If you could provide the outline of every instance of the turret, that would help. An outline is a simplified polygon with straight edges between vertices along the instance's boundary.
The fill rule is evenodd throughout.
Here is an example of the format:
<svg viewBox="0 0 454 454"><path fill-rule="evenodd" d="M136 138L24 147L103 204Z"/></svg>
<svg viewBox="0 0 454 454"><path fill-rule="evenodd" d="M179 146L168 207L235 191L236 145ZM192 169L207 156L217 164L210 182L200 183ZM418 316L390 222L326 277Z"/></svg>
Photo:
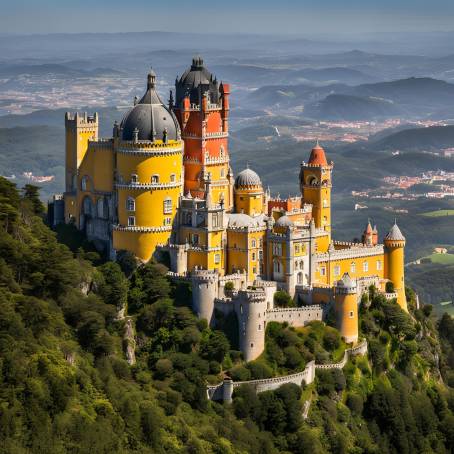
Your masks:
<svg viewBox="0 0 454 454"><path fill-rule="evenodd" d="M370 220L368 220L368 222L364 231L362 235L362 243L367 246L373 246L374 244L374 240L373 229Z"/></svg>
<svg viewBox="0 0 454 454"><path fill-rule="evenodd" d="M387 279L392 282L394 286L394 290L397 294L397 302L402 309L408 312L405 292L404 269L404 250L406 242L405 238L396 223L395 223L385 237L384 241L385 251L385 267L384 274Z"/></svg>
<svg viewBox="0 0 454 454"><path fill-rule="evenodd" d="M340 281L337 282L335 286L335 309L337 321L337 325L342 337L344 338L347 343L356 343L358 339L358 297L356 281L352 280L346 272Z"/></svg>
<svg viewBox="0 0 454 454"><path fill-rule="evenodd" d="M300 185L303 201L304 203L313 205L312 214L316 227L331 232L331 200L332 172L333 164L327 162L324 149L317 143L312 150L307 164L304 160L301 164L300 177Z"/></svg>
<svg viewBox="0 0 454 454"><path fill-rule="evenodd" d="M202 319L206 319L209 325L211 324L214 310L214 301L217 296L218 285L219 277L217 272L205 270L196 270L191 274L192 286L193 309L197 316Z"/></svg>
<svg viewBox="0 0 454 454"><path fill-rule="evenodd" d="M236 311L239 323L239 338L240 348L246 361L251 361L257 358L263 352L265 345L265 339L266 317L267 304L266 295L263 289L258 290L253 290L239 291L237 300L235 301L236 307Z"/></svg>

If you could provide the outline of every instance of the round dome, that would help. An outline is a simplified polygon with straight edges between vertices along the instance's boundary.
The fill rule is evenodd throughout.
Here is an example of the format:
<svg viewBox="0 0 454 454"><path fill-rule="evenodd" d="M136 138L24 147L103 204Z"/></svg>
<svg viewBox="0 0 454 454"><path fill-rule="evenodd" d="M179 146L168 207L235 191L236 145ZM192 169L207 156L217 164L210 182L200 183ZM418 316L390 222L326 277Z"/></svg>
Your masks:
<svg viewBox="0 0 454 454"><path fill-rule="evenodd" d="M280 227L290 227L294 225L293 221L287 216L285 215L278 218L278 219L275 224L275 226Z"/></svg>
<svg viewBox="0 0 454 454"><path fill-rule="evenodd" d="M238 228L255 227L259 227L263 221L260 219L253 218L247 214L241 213L235 213L229 214L229 218L228 227L231 228Z"/></svg>
<svg viewBox="0 0 454 454"><path fill-rule="evenodd" d="M137 140L146 140L150 141L159 140L175 140L179 139L179 126L177 120L174 115L162 102L155 89L156 75L152 70L148 75L147 91L141 99L127 112L122 121L120 127L122 140L130 141L135 139L137 133Z"/></svg>
<svg viewBox="0 0 454 454"><path fill-rule="evenodd" d="M201 97L207 92L209 96L209 102L214 103L218 103L220 99L220 87L218 81L208 69L204 65L203 59L199 56L192 59L192 64L175 83L176 89L176 106L179 107L183 99L188 96L190 99L191 104L199 104Z"/></svg>
<svg viewBox="0 0 454 454"><path fill-rule="evenodd" d="M308 163L314 165L326 166L328 165L324 149L320 146L318 140L314 148L312 149Z"/></svg>
<svg viewBox="0 0 454 454"><path fill-rule="evenodd" d="M235 186L236 188L252 186L261 186L262 184L260 178L257 173L252 170L248 168L239 173L236 178L235 181Z"/></svg>

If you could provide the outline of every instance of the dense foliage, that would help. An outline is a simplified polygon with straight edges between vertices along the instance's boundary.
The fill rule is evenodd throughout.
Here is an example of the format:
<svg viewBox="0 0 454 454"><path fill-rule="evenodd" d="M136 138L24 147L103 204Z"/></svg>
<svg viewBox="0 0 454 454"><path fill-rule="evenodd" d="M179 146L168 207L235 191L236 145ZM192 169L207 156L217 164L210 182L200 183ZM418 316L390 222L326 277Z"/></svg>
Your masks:
<svg viewBox="0 0 454 454"><path fill-rule="evenodd" d="M446 314L437 325L430 306L414 309L414 295L408 290L411 315L404 314L394 302L387 301L372 289L361 305L361 335L369 341L369 357L355 357L342 369L318 370L315 383L301 386L290 384L258 395L247 385L235 389L232 405L208 402L205 390L206 382L218 383L227 374L237 379L262 378L303 370L309 361L339 362L346 347L336 330L317 321L297 330L284 324L270 323L267 327L265 353L255 361L245 364L229 333L209 328L204 320L198 320L189 308L191 297L189 286L168 281L164 265L150 263L140 266L129 253L120 252L118 263L106 262L69 226L60 227L57 237L71 246L63 245L42 220L44 209L33 186L19 191L8 180L0 179L0 453L163 453L308 453L448 453L454 449L454 346L454 321ZM225 329L236 322L227 318L217 320ZM127 335L130 321L135 328L134 336ZM131 345L136 357L129 355Z"/></svg>

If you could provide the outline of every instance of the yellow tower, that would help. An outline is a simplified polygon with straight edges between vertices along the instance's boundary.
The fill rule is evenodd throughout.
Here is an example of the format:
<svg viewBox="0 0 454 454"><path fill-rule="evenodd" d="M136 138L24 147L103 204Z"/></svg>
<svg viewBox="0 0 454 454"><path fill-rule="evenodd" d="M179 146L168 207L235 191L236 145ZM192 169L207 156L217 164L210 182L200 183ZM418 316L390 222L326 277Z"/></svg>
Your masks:
<svg viewBox="0 0 454 454"><path fill-rule="evenodd" d="M183 186L183 145L177 120L174 115L161 101L155 89L156 75L152 70L148 76L147 90L145 94L125 116L120 126L115 132L116 173L117 209L118 223L114 225L113 238L113 246L115 250L129 250L142 260L147 261L152 257L158 245L165 245L170 238Z"/></svg>
<svg viewBox="0 0 454 454"><path fill-rule="evenodd" d="M234 195L235 213L243 213L253 217L263 214L265 202L265 196L260 178L253 170L247 168L238 174L235 180L234 191Z"/></svg>
<svg viewBox="0 0 454 454"><path fill-rule="evenodd" d="M321 228L330 233L331 231L331 198L332 174L333 164L327 162L324 150L317 141L316 146L312 149L308 163L302 161L300 173L300 186L304 203L312 204L313 208L312 214L316 228Z"/></svg>
<svg viewBox="0 0 454 454"><path fill-rule="evenodd" d="M384 272L385 278L389 279L394 284L394 290L397 294L397 302L402 309L408 312L405 290L404 273L404 249L406 241L397 224L395 223L384 239L385 253L385 268Z"/></svg>
<svg viewBox="0 0 454 454"><path fill-rule="evenodd" d="M65 116L65 166L66 170L65 179L65 192L74 192L76 188L77 171L84 157L88 147L89 140L98 140L98 116L95 112L93 116L88 116L86 112L82 116L77 113L73 114L67 112Z"/></svg>
<svg viewBox="0 0 454 454"><path fill-rule="evenodd" d="M347 272L345 273L340 281L337 282L335 288L335 308L337 320L337 325L342 337L344 338L347 343L356 343L358 339L358 298L356 282L351 279Z"/></svg>

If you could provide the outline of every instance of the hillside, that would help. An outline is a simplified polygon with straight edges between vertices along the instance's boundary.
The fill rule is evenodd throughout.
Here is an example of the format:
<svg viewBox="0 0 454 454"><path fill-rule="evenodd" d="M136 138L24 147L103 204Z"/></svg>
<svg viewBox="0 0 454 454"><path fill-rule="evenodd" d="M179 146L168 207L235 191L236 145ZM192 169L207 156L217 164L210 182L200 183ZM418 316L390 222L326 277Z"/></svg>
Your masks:
<svg viewBox="0 0 454 454"><path fill-rule="evenodd" d="M361 120L369 120L393 117L398 117L401 113L400 109L392 102L382 99L371 97L365 97L337 94L333 94L314 104L307 106L304 113L307 117L328 120L348 120L352 121Z"/></svg>
<svg viewBox="0 0 454 454"><path fill-rule="evenodd" d="M361 452L368 453L448 453L454 448L454 371L452 365L454 321L445 315L437 328L429 307L414 311L414 294L406 290L412 317L402 312L397 304L383 300L372 288L361 304L361 336L369 343L369 356L352 358L343 369L318 370L315 383L309 386L290 384L256 395L249 386L240 386L234 393L232 405L207 401L205 383L218 383L226 373L233 377L260 378L301 370L307 361L337 361L345 346L336 330L317 322L297 330L284 324L270 323L267 328L265 353L257 360L245 364L229 333L232 321L223 321L228 336L196 319L188 307L190 296L186 286L169 283L162 265L150 263L139 267L130 255L120 254L119 263L104 262L71 226L61 226L57 235L61 241L71 241L72 253L42 222L43 207L33 186L19 193L13 185L0 177L0 381L0 453L177 453L288 454ZM303 404L309 400L308 419L303 419Z"/></svg>
<svg viewBox="0 0 454 454"><path fill-rule="evenodd" d="M375 149L380 149L384 150L389 149L396 150L400 149L411 150L430 150L439 151L443 148L453 147L454 139L454 126L432 126L424 128L407 129L389 135L372 142L371 147Z"/></svg>

